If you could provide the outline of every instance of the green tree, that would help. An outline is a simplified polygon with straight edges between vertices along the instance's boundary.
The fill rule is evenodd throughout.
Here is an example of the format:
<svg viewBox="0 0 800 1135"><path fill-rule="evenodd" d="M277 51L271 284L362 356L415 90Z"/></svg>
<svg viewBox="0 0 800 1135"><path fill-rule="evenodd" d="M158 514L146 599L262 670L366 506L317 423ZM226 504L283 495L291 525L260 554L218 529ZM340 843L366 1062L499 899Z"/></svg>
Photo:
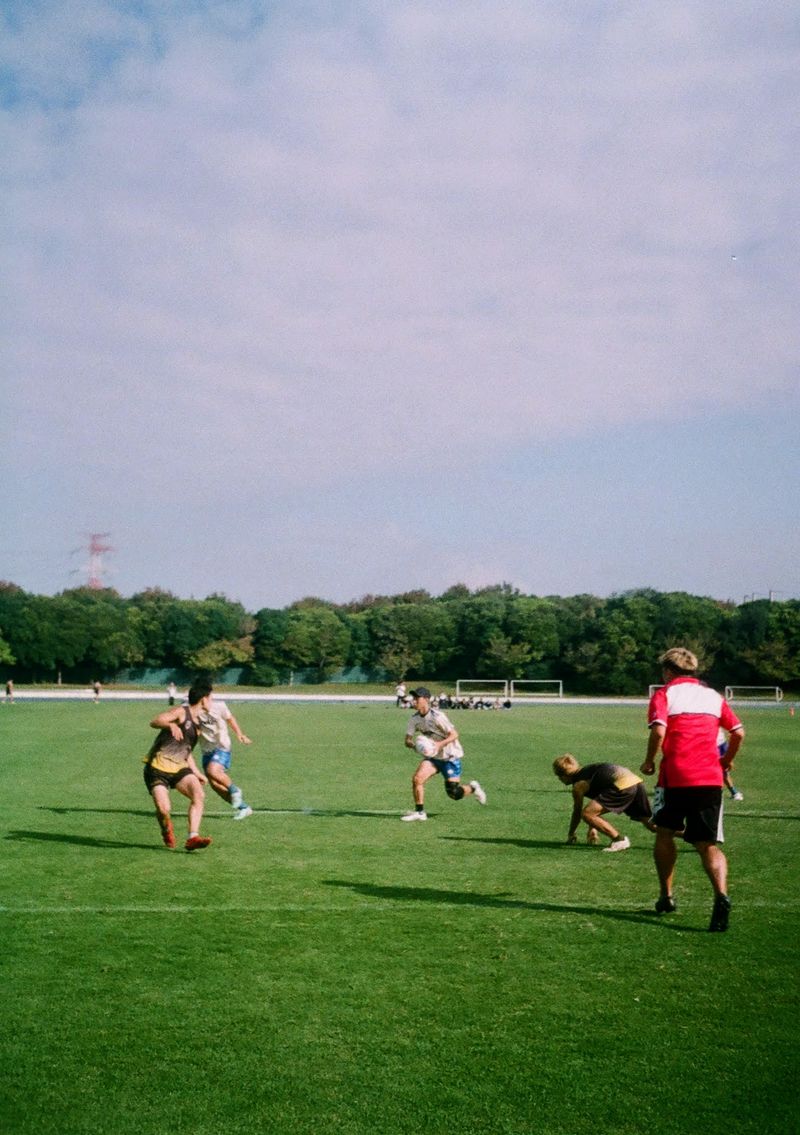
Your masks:
<svg viewBox="0 0 800 1135"><path fill-rule="evenodd" d="M487 643L478 668L487 675L498 675L505 679L518 679L523 677L531 660L533 650L523 642L515 642L505 635L496 633Z"/></svg>
<svg viewBox="0 0 800 1135"><path fill-rule="evenodd" d="M283 649L291 668L310 668L316 670L319 680L324 681L335 670L343 665L347 657L350 641L349 629L342 618L327 606L306 606L290 610L286 635L283 644Z"/></svg>
<svg viewBox="0 0 800 1135"><path fill-rule="evenodd" d="M197 671L214 675L233 665L246 665L252 662L254 657L254 648L250 636L246 636L234 641L221 639L206 644L188 656L187 665Z"/></svg>
<svg viewBox="0 0 800 1135"><path fill-rule="evenodd" d="M0 631L0 664L5 665L13 665L15 661L15 657L9 645L4 638Z"/></svg>

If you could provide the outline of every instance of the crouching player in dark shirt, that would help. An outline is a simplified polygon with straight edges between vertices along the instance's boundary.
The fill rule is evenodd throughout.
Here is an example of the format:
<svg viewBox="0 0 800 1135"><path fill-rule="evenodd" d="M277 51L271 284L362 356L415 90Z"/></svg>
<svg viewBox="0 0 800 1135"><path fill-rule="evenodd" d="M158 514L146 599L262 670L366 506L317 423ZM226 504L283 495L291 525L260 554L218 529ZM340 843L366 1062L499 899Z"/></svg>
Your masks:
<svg viewBox="0 0 800 1135"><path fill-rule="evenodd" d="M609 852L623 851L630 847L630 840L601 816L606 813L627 814L631 820L643 823L653 831L650 803L641 777L625 767L609 763L596 763L583 766L570 754L564 754L553 762L554 774L566 785L572 788L573 807L567 839L568 844L576 843L578 827L582 818L589 827L588 842L597 843L601 833L609 837L611 844L603 849Z"/></svg>

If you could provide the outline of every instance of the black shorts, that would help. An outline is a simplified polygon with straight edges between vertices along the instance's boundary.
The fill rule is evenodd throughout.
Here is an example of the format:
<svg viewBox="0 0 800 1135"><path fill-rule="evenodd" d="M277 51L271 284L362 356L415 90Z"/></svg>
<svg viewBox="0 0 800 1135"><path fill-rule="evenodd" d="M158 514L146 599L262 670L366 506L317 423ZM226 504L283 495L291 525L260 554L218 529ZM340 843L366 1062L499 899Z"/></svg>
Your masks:
<svg viewBox="0 0 800 1135"><path fill-rule="evenodd" d="M182 779L191 774L191 770L187 767L181 769L174 773L163 772L147 764L144 768L144 779L148 792L152 793L153 787L160 784L170 789L175 788Z"/></svg>
<svg viewBox="0 0 800 1135"><path fill-rule="evenodd" d="M683 840L693 844L699 842L720 843L724 841L722 825L722 786L699 786L682 788L664 788L663 793L663 804L653 817L656 825L674 832L683 831Z"/></svg>
<svg viewBox="0 0 800 1135"><path fill-rule="evenodd" d="M625 789L611 788L599 794L595 799L603 808L607 812L626 814L634 821L641 821L648 820L651 815L651 808L644 784L640 782Z"/></svg>

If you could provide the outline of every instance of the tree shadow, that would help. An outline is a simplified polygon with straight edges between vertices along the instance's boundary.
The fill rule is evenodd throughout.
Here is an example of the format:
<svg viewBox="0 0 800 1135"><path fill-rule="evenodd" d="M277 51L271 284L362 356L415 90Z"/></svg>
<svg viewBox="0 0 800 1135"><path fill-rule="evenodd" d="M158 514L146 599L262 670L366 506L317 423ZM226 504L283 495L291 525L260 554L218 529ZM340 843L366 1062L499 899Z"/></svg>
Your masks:
<svg viewBox="0 0 800 1135"><path fill-rule="evenodd" d="M109 849L122 850L134 849L139 850L162 852L163 848L158 844L141 844L63 833L46 832L25 830L15 830L7 833L3 838L11 841L26 842L30 841L63 843L103 850Z"/></svg>
<svg viewBox="0 0 800 1135"><path fill-rule="evenodd" d="M491 895L471 892L448 891L431 888L388 886L334 879L324 879L323 885L349 889L366 897L402 903L429 903L439 905L468 906L509 910L524 910L537 912L574 914L582 917L607 918L612 920L637 923L681 933L706 933L701 928L681 925L666 919L651 910L628 911L603 909L594 907L528 901L509 898L507 891Z"/></svg>

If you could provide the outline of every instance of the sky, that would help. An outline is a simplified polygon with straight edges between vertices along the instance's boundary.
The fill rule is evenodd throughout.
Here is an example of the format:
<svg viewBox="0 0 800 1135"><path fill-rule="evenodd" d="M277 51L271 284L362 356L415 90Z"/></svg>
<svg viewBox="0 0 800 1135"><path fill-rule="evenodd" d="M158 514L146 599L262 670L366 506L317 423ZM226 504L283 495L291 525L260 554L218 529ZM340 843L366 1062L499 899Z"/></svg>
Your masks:
<svg viewBox="0 0 800 1135"><path fill-rule="evenodd" d="M156 586L188 599L221 592L254 611L312 596L343 603L367 595L508 583L531 595L608 594L644 587L731 599L800 597L798 510L800 394L800 17L795 0L463 0L272 0L5 1L0 12L0 477L0 577L38 594L54 594L89 580L91 533L105 534L100 579L126 596Z"/></svg>

